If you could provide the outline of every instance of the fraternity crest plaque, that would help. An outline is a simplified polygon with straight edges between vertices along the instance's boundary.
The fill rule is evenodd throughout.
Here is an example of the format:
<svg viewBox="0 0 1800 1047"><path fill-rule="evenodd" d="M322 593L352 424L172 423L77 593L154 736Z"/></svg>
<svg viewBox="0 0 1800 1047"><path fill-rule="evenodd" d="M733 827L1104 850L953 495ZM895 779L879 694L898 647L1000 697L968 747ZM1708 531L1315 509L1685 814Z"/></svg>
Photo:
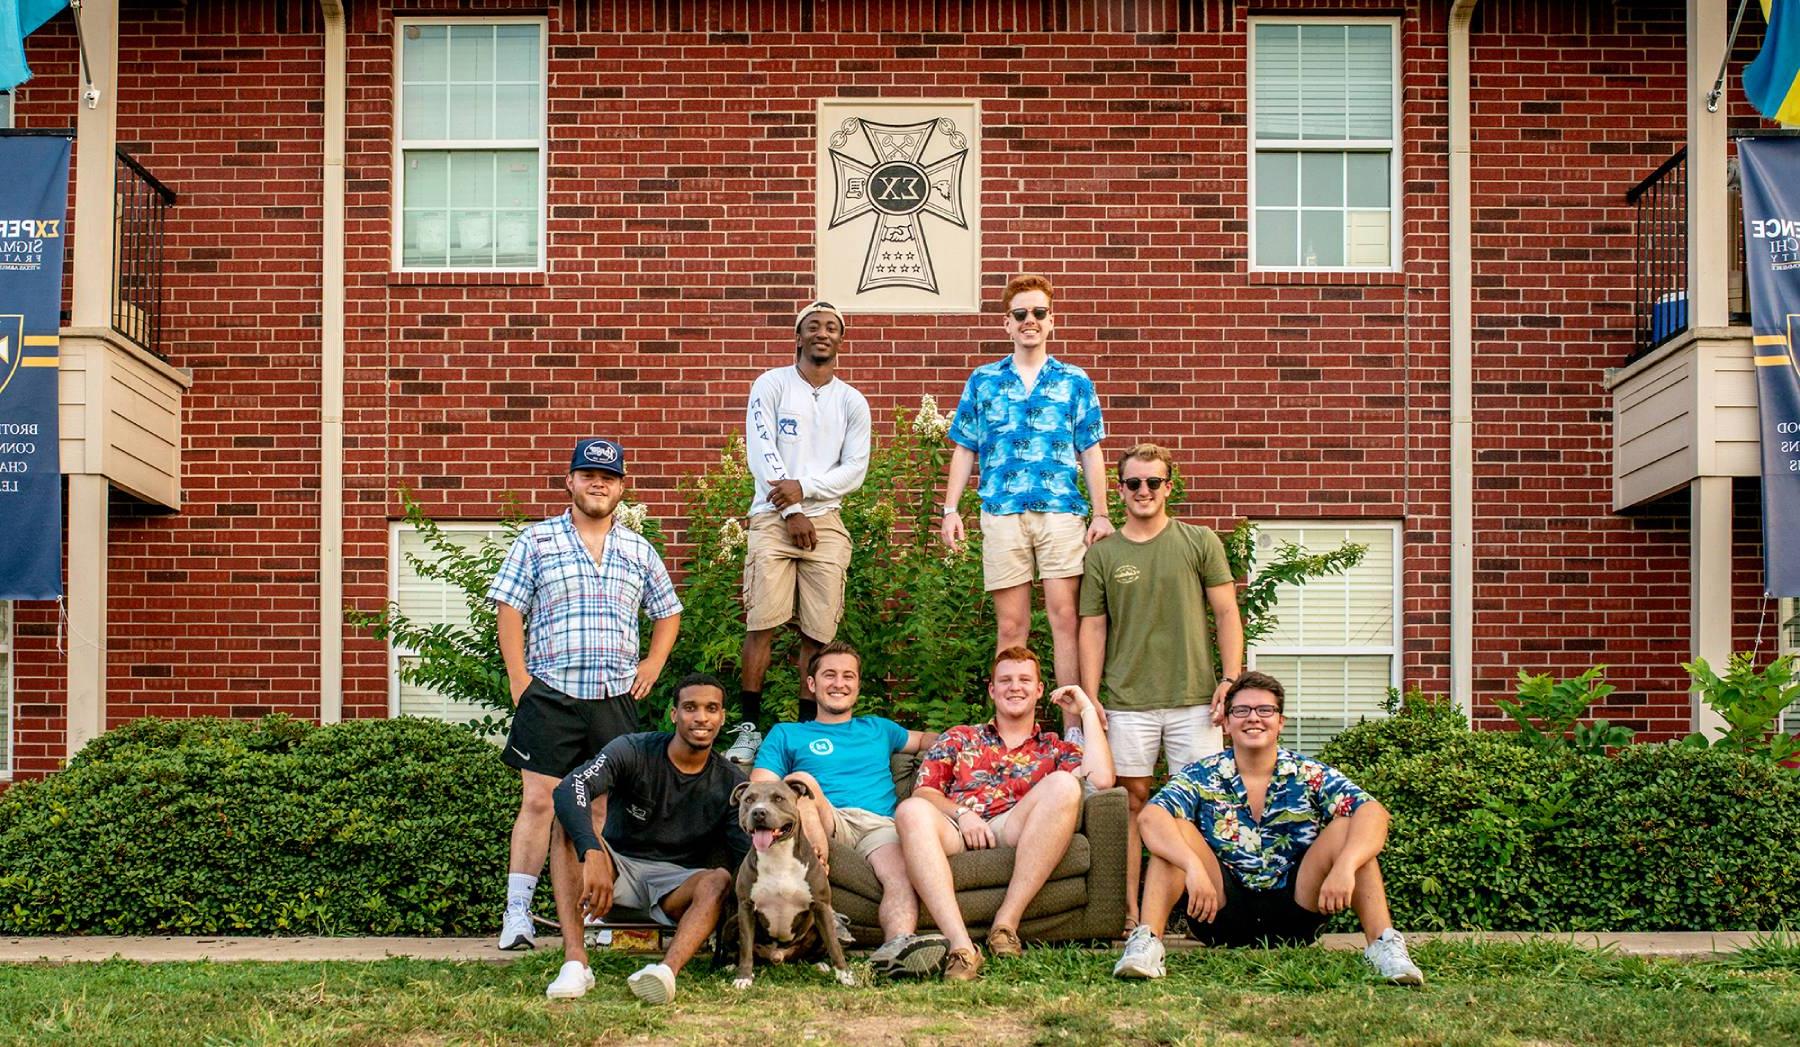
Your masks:
<svg viewBox="0 0 1800 1047"><path fill-rule="evenodd" d="M976 101L909 99L902 101L843 99L819 101L817 128L816 225L817 288L819 296L851 312L964 313L980 310L979 161L980 109Z"/></svg>

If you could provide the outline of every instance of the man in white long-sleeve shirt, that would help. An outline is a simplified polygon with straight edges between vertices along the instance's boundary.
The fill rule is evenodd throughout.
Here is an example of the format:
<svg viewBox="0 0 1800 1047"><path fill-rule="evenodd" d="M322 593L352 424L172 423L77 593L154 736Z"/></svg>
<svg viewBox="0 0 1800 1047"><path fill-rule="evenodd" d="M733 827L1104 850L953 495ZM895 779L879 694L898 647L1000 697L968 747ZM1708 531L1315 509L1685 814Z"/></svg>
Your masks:
<svg viewBox="0 0 1800 1047"><path fill-rule="evenodd" d="M862 486L870 455L870 413L865 396L835 376L845 326L842 315L831 304L817 300L801 310L796 320L795 365L766 371L752 386L746 417L746 452L756 486L749 517L744 583L746 634L740 658L741 724L726 757L748 766L761 742L761 693L776 632L792 620L800 630L798 664L804 668L821 647L834 639L842 614L851 543L838 511L844 496ZM801 691L800 719L811 719L817 712L810 694ZM805 668L798 674L804 689Z"/></svg>

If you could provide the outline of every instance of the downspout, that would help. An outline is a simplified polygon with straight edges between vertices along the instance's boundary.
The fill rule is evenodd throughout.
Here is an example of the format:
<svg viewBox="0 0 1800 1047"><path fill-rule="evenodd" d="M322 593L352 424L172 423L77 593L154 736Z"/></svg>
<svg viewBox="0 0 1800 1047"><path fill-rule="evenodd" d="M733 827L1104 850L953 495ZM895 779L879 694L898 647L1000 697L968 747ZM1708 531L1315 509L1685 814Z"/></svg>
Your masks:
<svg viewBox="0 0 1800 1047"><path fill-rule="evenodd" d="M1472 18L1478 0L1455 0L1449 15L1448 33L1449 83L1448 141L1450 441L1450 586L1451 590L1450 689L1454 707L1468 714L1472 707L1474 518L1473 481L1472 306L1471 151L1470 51Z"/></svg>
<svg viewBox="0 0 1800 1047"><path fill-rule="evenodd" d="M345 143L347 100L346 12L343 0L319 0L324 21L321 316L320 377L319 718L322 725L340 722L343 712L343 498L345 331Z"/></svg>

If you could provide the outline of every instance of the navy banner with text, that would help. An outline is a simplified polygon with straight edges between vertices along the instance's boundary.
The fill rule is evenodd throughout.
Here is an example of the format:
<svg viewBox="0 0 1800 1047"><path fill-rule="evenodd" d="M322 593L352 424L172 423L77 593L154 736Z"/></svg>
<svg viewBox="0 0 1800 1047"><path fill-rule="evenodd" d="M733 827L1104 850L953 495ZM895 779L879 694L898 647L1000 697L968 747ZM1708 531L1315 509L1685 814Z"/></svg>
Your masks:
<svg viewBox="0 0 1800 1047"><path fill-rule="evenodd" d="M60 136L0 136L0 178L7 188L0 195L0 599L53 599L63 594L60 557L62 502L58 436L58 354L70 140Z"/></svg>
<svg viewBox="0 0 1800 1047"><path fill-rule="evenodd" d="M1754 331L1754 351L1758 383L1763 491L1763 533L1766 593L1777 596L1800 596L1800 363L1795 354L1796 321L1800 321L1800 138L1743 139L1738 142L1745 230L1746 278Z"/></svg>

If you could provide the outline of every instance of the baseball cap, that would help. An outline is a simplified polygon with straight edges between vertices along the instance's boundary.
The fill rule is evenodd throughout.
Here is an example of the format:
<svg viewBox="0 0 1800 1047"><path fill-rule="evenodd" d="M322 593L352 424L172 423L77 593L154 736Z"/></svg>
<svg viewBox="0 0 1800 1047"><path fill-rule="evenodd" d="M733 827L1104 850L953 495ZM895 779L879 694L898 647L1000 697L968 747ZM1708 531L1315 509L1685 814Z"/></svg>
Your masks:
<svg viewBox="0 0 1800 1047"><path fill-rule="evenodd" d="M578 469L593 469L621 476L626 475L624 452L619 443L603 438L587 438L578 441L573 452L570 467L571 472Z"/></svg>
<svg viewBox="0 0 1800 1047"><path fill-rule="evenodd" d="M795 329L797 334L806 317L815 312L827 312L838 318L841 330L847 330L847 325L841 312L831 303L821 300L815 300L800 310L795 319Z"/></svg>

